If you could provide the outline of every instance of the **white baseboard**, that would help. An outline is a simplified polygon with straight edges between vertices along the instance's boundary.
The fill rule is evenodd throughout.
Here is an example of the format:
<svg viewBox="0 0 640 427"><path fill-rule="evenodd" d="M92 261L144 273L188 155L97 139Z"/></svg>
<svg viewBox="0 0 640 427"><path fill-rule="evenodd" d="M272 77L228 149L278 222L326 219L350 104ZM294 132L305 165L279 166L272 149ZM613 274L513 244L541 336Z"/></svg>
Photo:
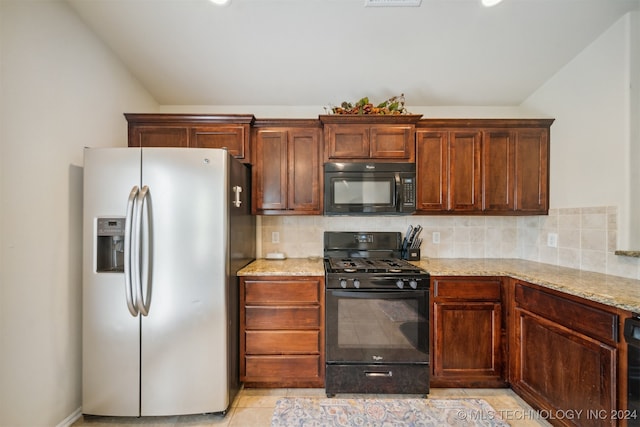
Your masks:
<svg viewBox="0 0 640 427"><path fill-rule="evenodd" d="M83 408L79 407L71 414L59 423L56 427L69 427L77 420L82 416L82 409Z"/></svg>

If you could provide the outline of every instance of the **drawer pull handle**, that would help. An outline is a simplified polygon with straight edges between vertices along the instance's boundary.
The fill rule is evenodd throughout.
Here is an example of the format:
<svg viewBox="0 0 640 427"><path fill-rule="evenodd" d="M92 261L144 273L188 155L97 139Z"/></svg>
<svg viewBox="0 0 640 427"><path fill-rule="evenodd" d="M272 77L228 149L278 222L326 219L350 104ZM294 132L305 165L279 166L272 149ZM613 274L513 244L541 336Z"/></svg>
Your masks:
<svg viewBox="0 0 640 427"><path fill-rule="evenodd" d="M365 372L365 376L370 377L392 377L392 371L389 371L385 372Z"/></svg>

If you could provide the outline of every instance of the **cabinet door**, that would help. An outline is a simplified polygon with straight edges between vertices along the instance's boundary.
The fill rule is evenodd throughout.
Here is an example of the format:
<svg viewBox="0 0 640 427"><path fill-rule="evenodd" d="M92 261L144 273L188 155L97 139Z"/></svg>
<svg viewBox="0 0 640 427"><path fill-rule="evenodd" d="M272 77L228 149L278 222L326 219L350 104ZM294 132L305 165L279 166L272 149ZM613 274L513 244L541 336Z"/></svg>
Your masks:
<svg viewBox="0 0 640 427"><path fill-rule="evenodd" d="M372 126L370 129L370 157L373 159L405 159L408 161L413 161L415 150L414 145L415 143L413 126L388 126Z"/></svg>
<svg viewBox="0 0 640 427"><path fill-rule="evenodd" d="M448 376L450 380L458 379L459 383L449 383L452 384L470 386L486 385L487 379L496 379L500 381L502 377L501 338L501 304L497 302L435 302L434 307L434 350L433 369L434 379L446 380Z"/></svg>
<svg viewBox="0 0 640 427"><path fill-rule="evenodd" d="M498 278L448 277L432 278L431 292L433 301L432 320L432 384L441 387L502 387L506 386L504 356L503 358L506 328L503 321L502 290L502 281Z"/></svg>
<svg viewBox="0 0 640 427"><path fill-rule="evenodd" d="M515 161L515 134L508 130L491 130L483 132L482 175L483 210L487 212L509 212L514 210Z"/></svg>
<svg viewBox="0 0 640 427"><path fill-rule="evenodd" d="M579 419L568 419L558 420L561 425L589 426L616 425L616 421L609 416L616 407L616 394L614 385L616 376L616 349L607 345L570 330L550 321L516 307L515 312L515 325L516 347L513 352L515 359L512 386L516 392L535 407L540 407L553 413L583 413ZM586 414L607 414L590 417Z"/></svg>
<svg viewBox="0 0 640 427"><path fill-rule="evenodd" d="M448 190L448 132L422 132L420 131L416 133L416 159L417 187L416 191L417 197L417 211L428 212L446 211L448 208L447 200Z"/></svg>
<svg viewBox="0 0 640 427"><path fill-rule="evenodd" d="M548 212L549 160L549 141L547 129L519 129L516 134L515 149L515 209L520 212L527 213L544 213Z"/></svg>
<svg viewBox="0 0 640 427"><path fill-rule="evenodd" d="M481 182L480 167L481 145L481 136L480 132L472 131L452 131L449 135L449 209L458 212L471 212L481 210Z"/></svg>
<svg viewBox="0 0 640 427"><path fill-rule="evenodd" d="M370 154L369 129L369 125L326 125L325 130L328 155L328 159L368 159Z"/></svg>
<svg viewBox="0 0 640 427"><path fill-rule="evenodd" d="M256 132L255 151L255 164L252 172L253 176L254 194L252 206L253 213L268 210L287 210L287 132L283 130L269 130L261 129Z"/></svg>
<svg viewBox="0 0 640 427"><path fill-rule="evenodd" d="M129 126L129 140L128 145L131 147L188 147L189 143L188 138L188 127L184 126Z"/></svg>
<svg viewBox="0 0 640 427"><path fill-rule="evenodd" d="M321 196L322 164L321 158L322 154L319 131L315 129L291 129L288 133L288 209L313 214L322 214Z"/></svg>
<svg viewBox="0 0 640 427"><path fill-rule="evenodd" d="M190 146L200 148L225 148L235 157L241 160L249 160L248 149L248 139L249 125L226 126L216 125L211 125L205 126L203 125L191 128L190 141Z"/></svg>

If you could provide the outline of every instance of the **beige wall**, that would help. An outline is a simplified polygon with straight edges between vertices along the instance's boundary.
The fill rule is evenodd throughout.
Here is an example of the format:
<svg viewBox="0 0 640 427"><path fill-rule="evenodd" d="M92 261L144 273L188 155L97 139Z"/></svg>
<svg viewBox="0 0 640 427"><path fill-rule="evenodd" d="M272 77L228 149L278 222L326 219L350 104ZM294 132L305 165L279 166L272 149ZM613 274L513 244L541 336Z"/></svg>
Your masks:
<svg viewBox="0 0 640 427"><path fill-rule="evenodd" d="M636 192L633 196L636 200L640 195L637 184L632 185L632 169L638 169L638 159L631 159L632 147L637 151L640 144L637 131L632 133L633 126L640 126L640 117L636 114L632 115L632 106L640 92L630 90L632 80L634 49L639 46L634 40L638 24L637 11L624 16L575 58L540 87L523 105L529 108L538 110L557 119L551 128L551 172L550 204L552 208L574 208L596 206L618 206L619 223L618 247L622 249L635 249L632 244L640 245L640 235L632 238L630 223L640 217L640 212L633 212L632 190Z"/></svg>
<svg viewBox="0 0 640 427"><path fill-rule="evenodd" d="M155 102L114 56L82 23L64 2L53 0L40 1L2 0L0 4L0 30L2 74L0 78L1 155L0 230L2 249L0 259L0 426L56 426L79 409L81 404L81 235L83 146L126 146L126 123L122 115L124 111L137 109L154 110Z"/></svg>

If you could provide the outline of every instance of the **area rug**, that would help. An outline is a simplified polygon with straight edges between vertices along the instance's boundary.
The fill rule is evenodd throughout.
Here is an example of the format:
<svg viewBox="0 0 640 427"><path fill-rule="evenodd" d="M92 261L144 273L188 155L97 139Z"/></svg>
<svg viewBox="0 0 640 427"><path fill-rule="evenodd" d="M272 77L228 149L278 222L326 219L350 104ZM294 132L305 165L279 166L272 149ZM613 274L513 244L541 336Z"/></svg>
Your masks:
<svg viewBox="0 0 640 427"><path fill-rule="evenodd" d="M374 399L300 398L283 398L278 400L272 417L271 427L278 427L392 427L421 427L460 426L502 427L509 426L487 402L481 399L421 399L417 398L399 399Z"/></svg>

